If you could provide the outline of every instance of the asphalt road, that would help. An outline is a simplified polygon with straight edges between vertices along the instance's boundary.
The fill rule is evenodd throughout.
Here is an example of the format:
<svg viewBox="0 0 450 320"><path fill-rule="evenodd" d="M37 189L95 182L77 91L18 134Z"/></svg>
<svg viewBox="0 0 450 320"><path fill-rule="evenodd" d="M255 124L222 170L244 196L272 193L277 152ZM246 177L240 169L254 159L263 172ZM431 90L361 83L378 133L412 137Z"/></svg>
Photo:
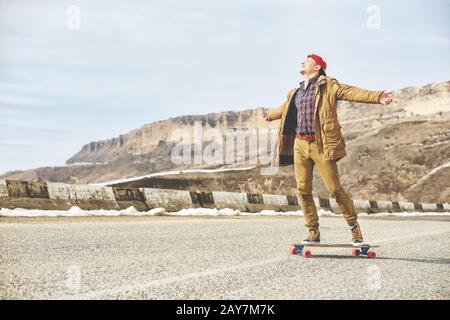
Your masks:
<svg viewBox="0 0 450 320"><path fill-rule="evenodd" d="M377 249L378 259L353 258L348 249L332 248L315 248L310 259L289 255L289 245L302 239L304 235L303 219L299 217L196 218L188 217L90 217L86 218L0 218L0 299L242 299L450 299L450 222L449 218L435 219L383 219L368 217L360 220L367 242L382 245ZM350 235L343 218L321 217L322 242L348 242Z"/></svg>

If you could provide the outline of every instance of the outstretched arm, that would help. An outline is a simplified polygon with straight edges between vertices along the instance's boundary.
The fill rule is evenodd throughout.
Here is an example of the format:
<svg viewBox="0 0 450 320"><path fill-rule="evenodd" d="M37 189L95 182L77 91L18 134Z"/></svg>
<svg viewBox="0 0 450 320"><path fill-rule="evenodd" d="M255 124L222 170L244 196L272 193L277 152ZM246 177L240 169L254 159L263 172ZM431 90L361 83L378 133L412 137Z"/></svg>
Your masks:
<svg viewBox="0 0 450 320"><path fill-rule="evenodd" d="M281 119L285 102L278 107L270 110L269 110L264 113L264 117L266 121L271 121L279 119Z"/></svg>
<svg viewBox="0 0 450 320"><path fill-rule="evenodd" d="M288 92L286 100L279 106L276 108L269 110L264 113L264 117L266 121L271 121L281 119L282 115L291 96L295 89L293 89Z"/></svg>
<svg viewBox="0 0 450 320"><path fill-rule="evenodd" d="M345 84L340 83L336 80L334 80L332 85L334 86L338 100L343 100L355 102L368 103L380 104L387 105L393 102L392 92L379 91L375 91L367 90Z"/></svg>

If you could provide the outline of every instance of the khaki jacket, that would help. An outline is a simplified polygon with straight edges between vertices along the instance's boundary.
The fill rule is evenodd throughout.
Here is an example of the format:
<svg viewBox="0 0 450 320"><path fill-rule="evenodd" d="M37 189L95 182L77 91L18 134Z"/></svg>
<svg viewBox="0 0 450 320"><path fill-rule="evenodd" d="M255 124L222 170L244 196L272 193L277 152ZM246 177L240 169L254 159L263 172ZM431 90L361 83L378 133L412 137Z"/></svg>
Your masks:
<svg viewBox="0 0 450 320"><path fill-rule="evenodd" d="M340 83L336 79L326 76L320 76L317 81L316 97L315 102L315 130L318 152L323 154L325 159L338 161L347 155L345 148L345 143L337 116L337 102L340 100L365 103L371 103L375 104L379 103L379 96L384 91L370 91ZM278 155L277 160L279 166L285 166L294 164L293 153L297 122L297 110L294 99L295 95L299 88L299 85L289 91L286 100L279 107L269 110L267 113L271 121L281 119L279 126L278 145Z"/></svg>

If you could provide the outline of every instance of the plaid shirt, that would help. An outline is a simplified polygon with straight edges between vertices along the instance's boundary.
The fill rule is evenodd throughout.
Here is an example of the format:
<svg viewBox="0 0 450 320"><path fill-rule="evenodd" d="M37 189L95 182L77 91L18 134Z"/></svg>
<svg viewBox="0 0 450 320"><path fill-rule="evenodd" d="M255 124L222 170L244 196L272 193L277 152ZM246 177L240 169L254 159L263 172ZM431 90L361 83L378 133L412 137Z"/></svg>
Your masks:
<svg viewBox="0 0 450 320"><path fill-rule="evenodd" d="M297 124L296 133L301 133L301 134L314 137L315 136L314 123L315 105L315 101L317 81L319 74L309 80L308 84L305 90L304 85L304 81L300 82L300 87L297 92L295 99L295 103L297 110Z"/></svg>

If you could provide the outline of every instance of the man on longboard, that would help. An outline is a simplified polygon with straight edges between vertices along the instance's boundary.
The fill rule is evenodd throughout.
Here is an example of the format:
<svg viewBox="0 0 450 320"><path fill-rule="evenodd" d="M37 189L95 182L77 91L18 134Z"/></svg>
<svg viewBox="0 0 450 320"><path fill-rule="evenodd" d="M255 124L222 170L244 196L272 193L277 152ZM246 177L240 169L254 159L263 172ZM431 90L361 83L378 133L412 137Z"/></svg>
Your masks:
<svg viewBox="0 0 450 320"><path fill-rule="evenodd" d="M383 91L371 91L340 83L336 79L326 76L325 72L327 64L321 57L315 54L310 54L300 63L300 74L304 77L300 84L288 92L287 99L278 107L263 113L266 121L281 119L278 144L278 161L280 166L294 165L294 169L301 207L305 217L305 226L309 229L309 233L303 243L320 243L319 219L312 194L313 169L315 164L330 194L336 201L351 230L353 245L363 245L363 236L351 198L341 185L338 171L337 162L347 155L340 125L337 116L337 101L342 100L357 102L388 105L393 101L392 93Z"/></svg>

